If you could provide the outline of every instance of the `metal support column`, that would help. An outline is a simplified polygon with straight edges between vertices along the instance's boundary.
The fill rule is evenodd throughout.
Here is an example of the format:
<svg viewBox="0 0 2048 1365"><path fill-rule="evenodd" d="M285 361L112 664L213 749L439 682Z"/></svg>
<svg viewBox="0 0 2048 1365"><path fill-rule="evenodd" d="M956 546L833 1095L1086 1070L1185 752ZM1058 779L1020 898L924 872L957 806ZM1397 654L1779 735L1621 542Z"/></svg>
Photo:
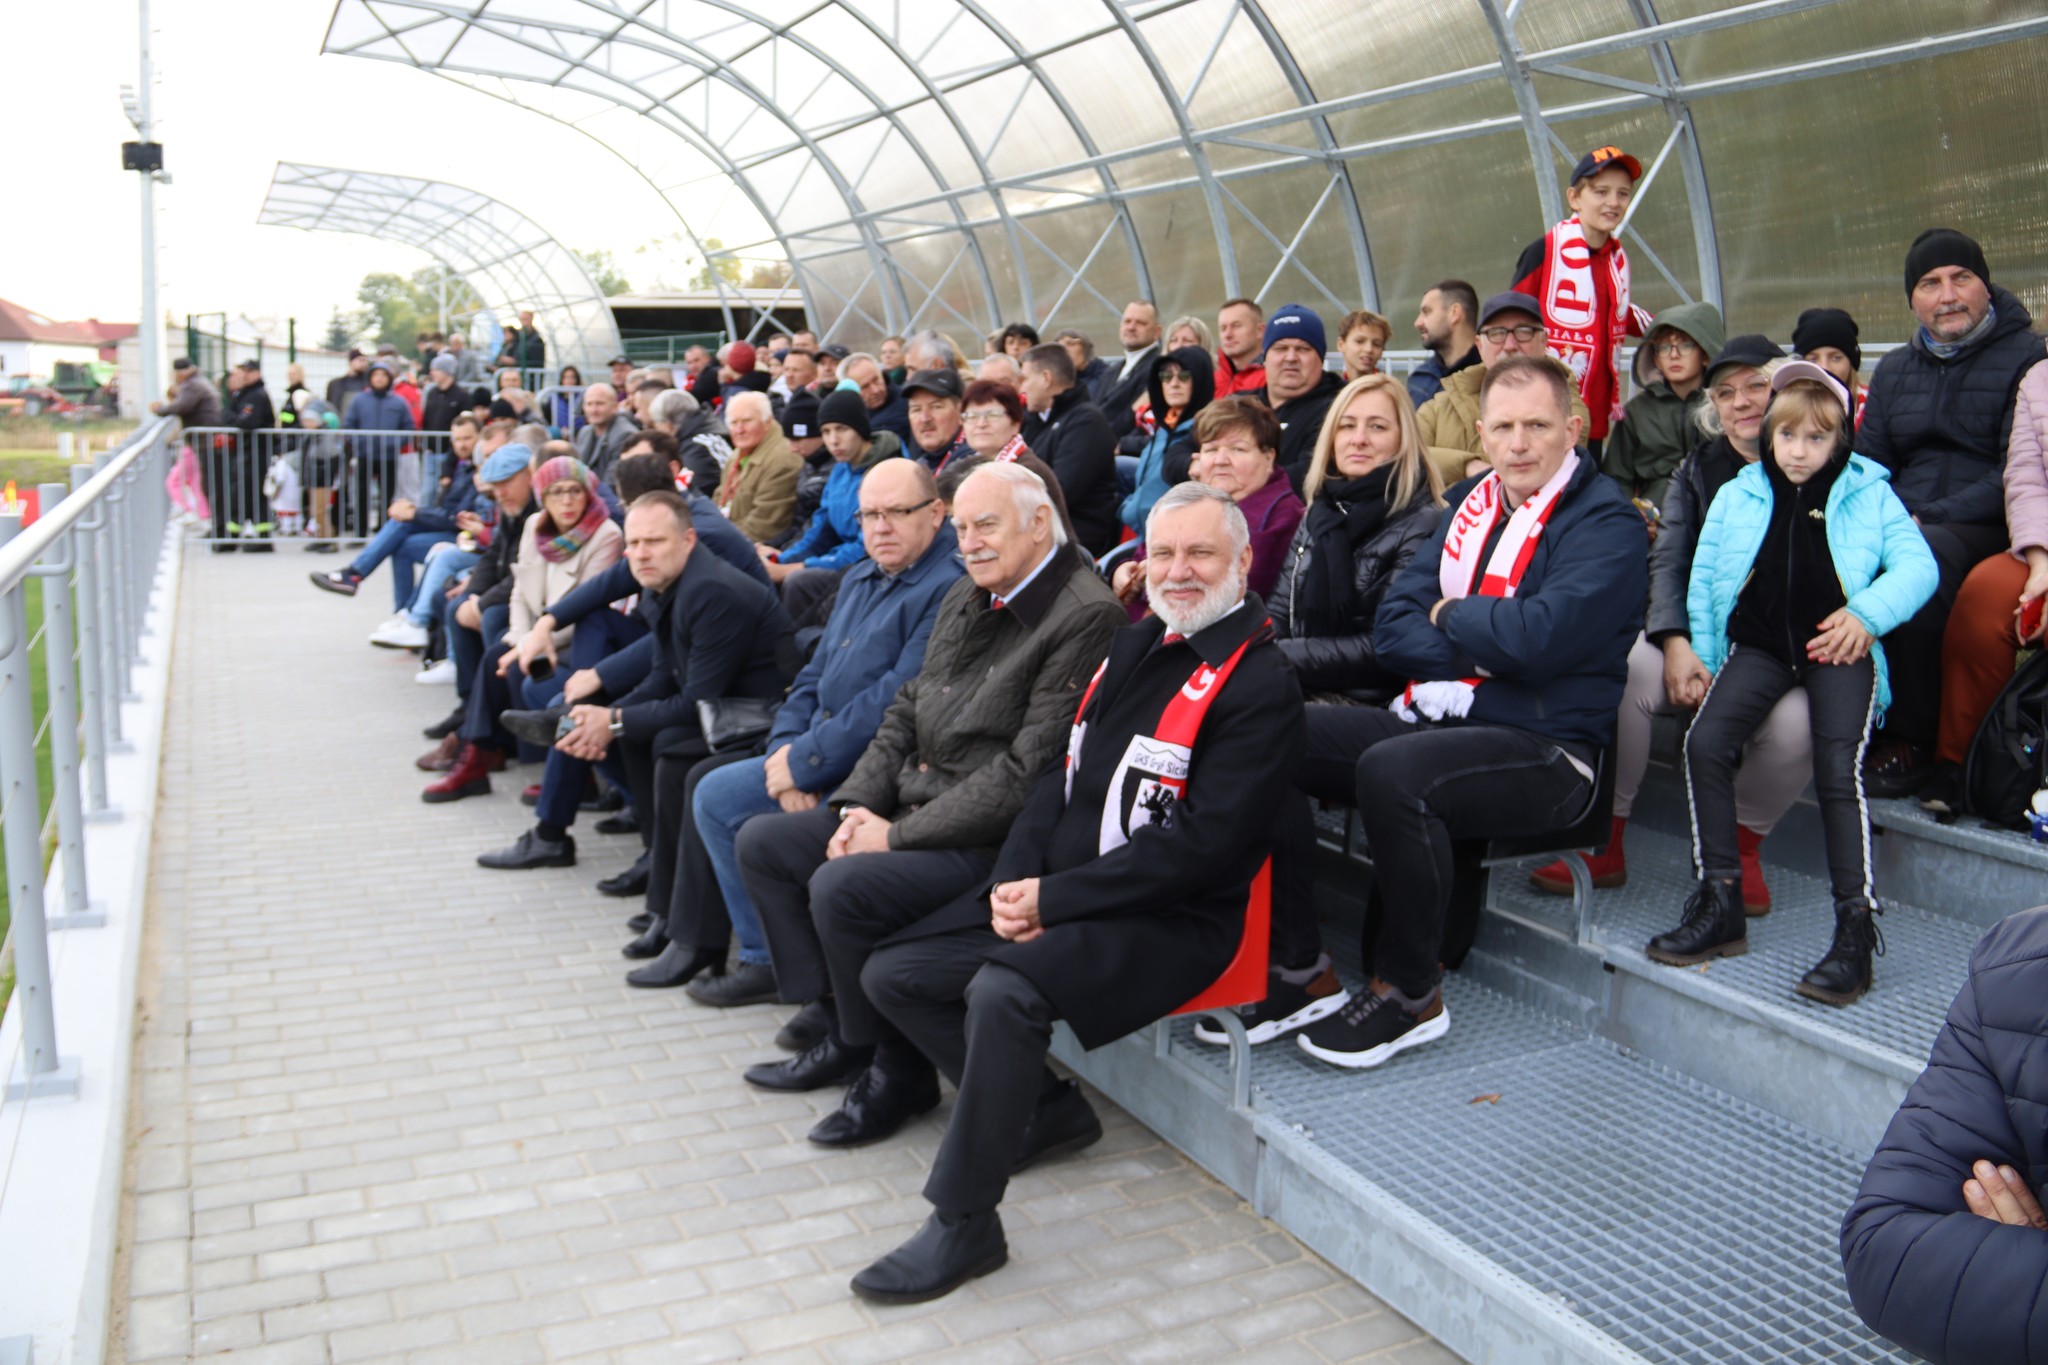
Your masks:
<svg viewBox="0 0 2048 1365"><path fill-rule="evenodd" d="M98 554L106 518L97 508L76 523L72 532L73 554L77 567L79 678L82 696L87 814L88 823L118 821L120 814L108 805L106 758L110 736L103 698L104 659L102 641L105 627ZM74 491L92 477L92 466L76 463L70 469L71 487Z"/></svg>
<svg viewBox="0 0 2048 1365"><path fill-rule="evenodd" d="M62 909L47 923L50 931L100 927L107 923L103 905L90 903L84 845L84 822L79 779L80 753L77 700L75 691L72 574L78 560L76 531L68 531L54 543L50 557L34 571L42 579L43 623L52 781L51 799L55 808L57 833L57 865L62 868L64 893ZM52 483L39 485L40 508L46 513L63 500L67 486Z"/></svg>

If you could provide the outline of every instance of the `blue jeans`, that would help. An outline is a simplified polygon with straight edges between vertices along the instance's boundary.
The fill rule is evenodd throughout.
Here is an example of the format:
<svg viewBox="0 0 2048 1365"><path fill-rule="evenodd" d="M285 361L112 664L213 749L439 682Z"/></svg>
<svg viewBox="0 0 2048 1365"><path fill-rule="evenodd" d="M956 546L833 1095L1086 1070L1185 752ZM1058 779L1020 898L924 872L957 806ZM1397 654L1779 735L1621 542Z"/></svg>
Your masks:
<svg viewBox="0 0 2048 1365"><path fill-rule="evenodd" d="M411 521L387 520L346 568L360 577L367 577L388 558L394 558L392 587L395 611L405 609L413 594L412 566L424 559L428 544L454 540L454 533L420 530ZM418 542L408 555L408 543Z"/></svg>
<svg viewBox="0 0 2048 1365"><path fill-rule="evenodd" d="M480 559L479 552L456 549L451 538L446 548L437 553L427 553L419 585L406 608L409 619L415 624L424 627L430 626L437 617L444 617L449 604L444 595L449 582L474 566Z"/></svg>
<svg viewBox="0 0 2048 1365"><path fill-rule="evenodd" d="M766 793L765 758L749 758L704 775L698 785L692 814L721 889L743 964L768 964L771 960L759 914L753 906L739 868L735 845L740 828L755 816L780 812L781 805Z"/></svg>
<svg viewBox="0 0 2048 1365"><path fill-rule="evenodd" d="M433 548L438 545L452 545L456 537L454 532L438 531L418 531L401 541L391 557L392 583L395 610L410 613L409 608L416 594L415 583L419 576L418 571L427 560Z"/></svg>

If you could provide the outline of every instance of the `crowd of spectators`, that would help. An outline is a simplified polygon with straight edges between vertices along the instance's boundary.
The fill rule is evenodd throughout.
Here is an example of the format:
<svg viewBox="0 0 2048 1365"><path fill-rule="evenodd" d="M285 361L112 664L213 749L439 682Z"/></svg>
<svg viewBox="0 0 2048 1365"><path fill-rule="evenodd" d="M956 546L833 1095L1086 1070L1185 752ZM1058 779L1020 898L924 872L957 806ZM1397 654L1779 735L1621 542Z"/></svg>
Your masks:
<svg viewBox="0 0 2048 1365"><path fill-rule="evenodd" d="M885 1302L934 1297L1004 1262L999 1205L1008 1175L1100 1135L1085 1099L1043 1064L1055 1019L1093 1047L1152 1022L1211 983L1239 947L1247 890L1270 857L1273 893L1268 990L1242 1012L1254 1044L1288 1037L1324 1063L1371 1069L1449 1032L1443 979L1472 941L1477 842L1574 827L1613 771L1612 834L1589 858L1595 888L1626 882L1625 831L1649 758L1652 716L1679 717L1694 839L1693 891L1645 951L1679 966L1742 952L1770 902L1759 847L1810 780L1826 835L1835 931L1797 991L1845 1007L1875 984L1868 797L1917 792L1954 804L1962 755L2048 596L2048 368L2028 314L1967 235L1936 228L1910 244L1903 282L1915 333L1863 382L1857 321L1818 303L1794 330L1795 357L1695 302L1650 317L1634 304L1619 230L1642 166L1608 146L1575 167L1568 217L1529 246L1491 295L1451 278L1424 292L1413 326L1428 359L1402 379L1379 370L1395 329L1383 315L1236 300L1166 323L1145 299L1123 308L1115 350L1018 321L987 337L978 364L933 331L855 352L805 333L694 350L678 368L626 362L546 414L512 381L495 391L454 344L430 358L423 392L394 357L364 357L324 398L351 437L350 457L303 480L381 521L351 562L312 580L345 595L387 565L395 610L371 643L419 651L454 703L427 731L428 803L474 798L523 761L533 824L477 861L502 872L578 864L577 815L627 842L597 890L634 902L623 933L631 987L680 990L698 1007L793 1006L753 1086L845 1092L810 1138L826 1149L878 1143L938 1104L940 1076L960 1090L917 1237L855 1277L856 1291ZM1375 865L1360 987L1338 979L1317 922L1312 800L1356 808ZM234 416L184 362L168 409L195 427L271 419L259 376L233 386ZM246 490L223 483L221 539L231 544ZM1570 891L1562 862L1532 874L1543 890Z"/></svg>

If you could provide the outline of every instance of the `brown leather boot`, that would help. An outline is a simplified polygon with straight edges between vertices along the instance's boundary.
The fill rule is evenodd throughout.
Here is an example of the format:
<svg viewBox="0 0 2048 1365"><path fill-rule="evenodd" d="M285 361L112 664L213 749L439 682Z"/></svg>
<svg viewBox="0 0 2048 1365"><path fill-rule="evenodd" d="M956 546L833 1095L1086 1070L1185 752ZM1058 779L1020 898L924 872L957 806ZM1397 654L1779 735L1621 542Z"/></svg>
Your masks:
<svg viewBox="0 0 2048 1365"><path fill-rule="evenodd" d="M431 772L446 772L452 769L464 744L458 735L451 733L442 739L435 749L416 759L416 767L422 771Z"/></svg>

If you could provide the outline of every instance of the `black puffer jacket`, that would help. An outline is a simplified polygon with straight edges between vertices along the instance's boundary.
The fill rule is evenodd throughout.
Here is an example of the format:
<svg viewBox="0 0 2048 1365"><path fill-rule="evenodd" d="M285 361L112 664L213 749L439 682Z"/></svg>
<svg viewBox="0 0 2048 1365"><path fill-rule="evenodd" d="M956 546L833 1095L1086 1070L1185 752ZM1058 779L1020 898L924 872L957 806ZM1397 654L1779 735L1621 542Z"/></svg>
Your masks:
<svg viewBox="0 0 2048 1365"><path fill-rule="evenodd" d="M1650 643L1661 646L1670 637L1690 638L1687 595L1700 529L1716 495L1749 462L1722 436L1698 445L1672 473L1662 505L1657 537L1649 552L1650 589L1645 632Z"/></svg>
<svg viewBox="0 0 2048 1365"><path fill-rule="evenodd" d="M1353 594L1347 609L1347 630L1338 636L1307 637L1296 610L1299 579L1311 568L1312 541L1306 516L1297 530L1271 595L1270 610L1282 654L1293 667L1303 691L1343 691L1361 694L1382 694L1404 681L1378 667L1372 639L1374 620L1386 588L1432 534L1444 509L1419 498L1383 525L1354 552Z"/></svg>
<svg viewBox="0 0 2048 1365"><path fill-rule="evenodd" d="M1894 491L1912 514L1926 524L2004 525L2003 474L2018 385L2025 372L2044 357L2044 340L2031 331L2032 318L2017 297L1996 285L1990 291L1998 319L1989 334L1946 361L1929 352L1920 333L1909 346L1885 355L1874 372L1854 449L1889 470Z"/></svg>

